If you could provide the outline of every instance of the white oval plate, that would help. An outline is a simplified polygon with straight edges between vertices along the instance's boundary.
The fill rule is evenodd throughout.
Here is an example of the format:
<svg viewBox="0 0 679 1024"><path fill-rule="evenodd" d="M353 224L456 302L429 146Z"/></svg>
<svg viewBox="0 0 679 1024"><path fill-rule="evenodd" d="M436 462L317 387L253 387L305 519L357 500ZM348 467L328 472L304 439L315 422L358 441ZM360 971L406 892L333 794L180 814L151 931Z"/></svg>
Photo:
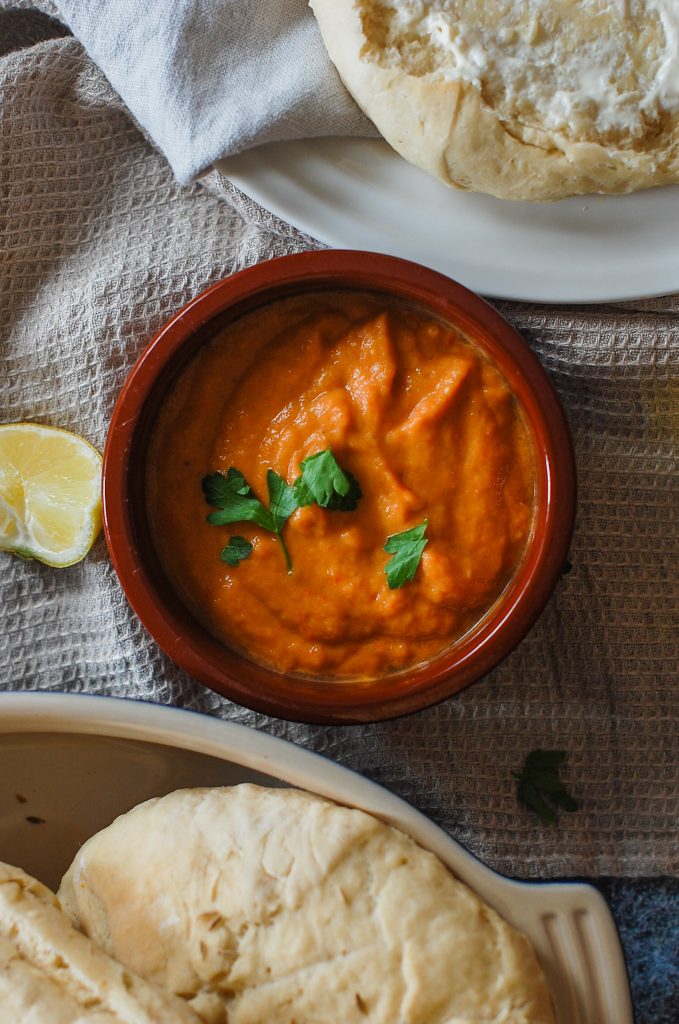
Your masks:
<svg viewBox="0 0 679 1024"><path fill-rule="evenodd" d="M515 203L469 193L455 192L406 162L383 141L366 139L316 139L269 144L217 163L215 167L254 200L303 231L333 247L368 250L407 258L442 272L481 294L510 299L551 302L603 302L679 292L679 187L675 186L618 197L587 196L550 203Z"/></svg>
<svg viewBox="0 0 679 1024"><path fill-rule="evenodd" d="M266 785L293 785L365 810L398 827L437 855L452 871L533 942L549 979L559 1024L633 1024L628 981L618 935L604 898L592 887L577 883L520 883L492 872L414 808L379 786L322 757L249 728L173 708L103 697L41 693L0 695L0 859L21 866L55 888L82 841L138 802L184 786L227 785L250 781Z"/></svg>

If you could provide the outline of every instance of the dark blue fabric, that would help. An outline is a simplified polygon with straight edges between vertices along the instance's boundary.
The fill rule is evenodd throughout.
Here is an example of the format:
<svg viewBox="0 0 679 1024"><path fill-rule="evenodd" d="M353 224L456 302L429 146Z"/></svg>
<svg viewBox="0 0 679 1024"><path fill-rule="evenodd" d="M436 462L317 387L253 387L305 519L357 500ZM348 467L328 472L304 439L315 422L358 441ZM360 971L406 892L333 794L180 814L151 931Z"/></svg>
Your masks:
<svg viewBox="0 0 679 1024"><path fill-rule="evenodd" d="M619 929L628 967L635 1011L635 1024L679 1024L679 879L658 878L642 879L582 879L595 885L608 901Z"/></svg>

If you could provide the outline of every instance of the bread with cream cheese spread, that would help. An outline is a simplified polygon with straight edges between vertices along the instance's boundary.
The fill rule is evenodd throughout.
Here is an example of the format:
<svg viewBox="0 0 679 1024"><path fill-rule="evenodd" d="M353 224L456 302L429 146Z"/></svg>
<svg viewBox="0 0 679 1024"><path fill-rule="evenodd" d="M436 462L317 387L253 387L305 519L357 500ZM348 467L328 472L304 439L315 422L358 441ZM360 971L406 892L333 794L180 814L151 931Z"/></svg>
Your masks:
<svg viewBox="0 0 679 1024"><path fill-rule="evenodd" d="M184 1001L151 985L118 964L76 929L62 911L54 894L42 884L18 868L0 862L0 1020L6 1024L200 1024L200 1020Z"/></svg>
<svg viewBox="0 0 679 1024"><path fill-rule="evenodd" d="M679 4L674 0L343 0L310 0L328 52L351 93L385 138L403 157L454 187L517 200L551 200L584 193L623 193L679 181Z"/></svg>
<svg viewBox="0 0 679 1024"><path fill-rule="evenodd" d="M58 896L76 924L115 957L146 978L186 997L207 1024L339 1024L451 1024L458 1021L500 1024L554 1024L546 981L530 943L409 837L365 813L298 790L244 786L179 791L136 807L84 844L62 882Z"/></svg>

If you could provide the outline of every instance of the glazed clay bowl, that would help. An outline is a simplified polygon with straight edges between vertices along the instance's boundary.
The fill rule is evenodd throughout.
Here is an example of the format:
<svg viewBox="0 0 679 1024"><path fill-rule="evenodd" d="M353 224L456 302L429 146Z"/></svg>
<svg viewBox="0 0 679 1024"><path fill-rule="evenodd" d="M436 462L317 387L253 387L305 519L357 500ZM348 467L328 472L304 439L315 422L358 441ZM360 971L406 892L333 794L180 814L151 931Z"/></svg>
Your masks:
<svg viewBox="0 0 679 1024"><path fill-rule="evenodd" d="M103 488L104 529L112 561L131 606L162 649L190 675L237 703L274 716L303 722L337 724L377 721L410 713L447 699L486 674L514 648L537 619L560 576L570 541L575 509L575 469L569 431L559 400L544 370L522 337L480 297L440 274L413 263L382 255L345 251L321 251L286 256L259 264L213 285L181 309L153 339L134 366L115 406L104 453ZM499 368L519 401L532 438L535 452L535 513L532 535L513 578L491 609L471 632L429 662L370 680L324 680L285 674L253 662L213 637L176 595L156 555L147 518L145 495L146 459L155 418L173 382L199 348L231 322L272 301L302 292L356 288L414 304L455 326Z"/></svg>

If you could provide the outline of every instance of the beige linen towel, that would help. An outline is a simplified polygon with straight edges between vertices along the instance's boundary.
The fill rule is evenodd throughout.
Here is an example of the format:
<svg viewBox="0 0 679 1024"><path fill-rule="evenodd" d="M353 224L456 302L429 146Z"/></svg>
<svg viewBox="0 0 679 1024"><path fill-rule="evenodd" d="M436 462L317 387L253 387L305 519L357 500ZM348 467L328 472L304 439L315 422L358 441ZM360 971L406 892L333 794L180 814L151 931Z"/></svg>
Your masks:
<svg viewBox="0 0 679 1024"><path fill-rule="evenodd" d="M485 681L445 704L407 719L373 726L338 729L292 725L243 710L202 688L174 667L147 635L123 598L101 540L85 563L60 571L0 554L0 688L102 693L179 704L284 736L363 772L409 799L496 868L523 876L578 874L657 874L678 869L678 784L677 687L678 581L679 300L671 299L571 310L504 303L501 310L524 332L554 379L572 424L580 475L579 517L570 559L573 565L530 637ZM58 24L23 3L1 1L0 19L0 420L32 419L71 428L102 447L113 403L132 363L157 328L186 301L212 281L259 260L316 244L250 203L215 174L190 187L178 187L164 159L146 141L103 76ZM568 750L567 782L584 807L554 828L545 827L516 803L512 769L519 769L526 752L538 746Z"/></svg>

